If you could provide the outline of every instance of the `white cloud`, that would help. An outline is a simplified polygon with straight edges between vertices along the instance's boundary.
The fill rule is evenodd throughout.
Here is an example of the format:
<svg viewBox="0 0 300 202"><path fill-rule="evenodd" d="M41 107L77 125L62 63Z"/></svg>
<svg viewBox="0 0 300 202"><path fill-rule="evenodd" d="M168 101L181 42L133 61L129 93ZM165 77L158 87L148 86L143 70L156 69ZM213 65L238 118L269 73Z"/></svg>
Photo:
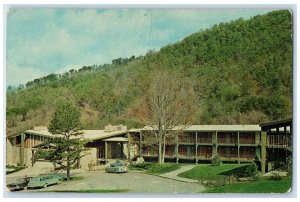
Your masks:
<svg viewBox="0 0 300 202"><path fill-rule="evenodd" d="M23 67L17 66L14 64L7 64L7 68L6 77L7 86L11 85L22 84L26 84L28 81L33 80L40 77L45 75L45 72L40 71L40 70L29 67Z"/></svg>
<svg viewBox="0 0 300 202"><path fill-rule="evenodd" d="M185 10L177 9L155 9L151 10L139 9L109 9L101 11L94 9L24 9L10 11L8 22L7 61L14 66L7 66L7 72L14 72L26 71L26 78L15 79L12 75L6 79L11 84L16 84L34 79L36 75L67 71L75 67L80 68L85 65L109 63L113 59L121 57L129 57L132 55L143 55L150 49L158 49L162 46L176 41L192 32L198 31L203 26L207 26L211 21L206 19L220 20L213 14L209 15L209 9L204 10L194 9Z"/></svg>

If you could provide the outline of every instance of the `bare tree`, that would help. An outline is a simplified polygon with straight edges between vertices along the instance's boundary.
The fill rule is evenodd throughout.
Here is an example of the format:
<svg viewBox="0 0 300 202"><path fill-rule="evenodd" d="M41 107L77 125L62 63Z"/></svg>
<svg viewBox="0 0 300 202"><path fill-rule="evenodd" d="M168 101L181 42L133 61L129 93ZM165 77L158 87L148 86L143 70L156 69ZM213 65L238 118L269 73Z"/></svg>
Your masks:
<svg viewBox="0 0 300 202"><path fill-rule="evenodd" d="M175 134L193 121L197 111L195 95L193 90L191 81L182 77L177 73L170 70L156 70L149 78L147 89L145 93L145 104L147 109L149 121L148 122L148 128L154 138L158 148L158 161L160 164L164 162L167 139L175 142ZM154 141L150 141L152 145Z"/></svg>

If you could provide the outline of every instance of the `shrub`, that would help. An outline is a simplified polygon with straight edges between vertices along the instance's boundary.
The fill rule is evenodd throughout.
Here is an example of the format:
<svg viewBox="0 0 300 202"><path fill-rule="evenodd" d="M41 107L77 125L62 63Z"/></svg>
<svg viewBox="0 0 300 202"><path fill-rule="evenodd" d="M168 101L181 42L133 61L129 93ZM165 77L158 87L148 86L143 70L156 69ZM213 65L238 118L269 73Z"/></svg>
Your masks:
<svg viewBox="0 0 300 202"><path fill-rule="evenodd" d="M212 159L211 165L212 164L214 166L219 166L223 163L222 162L219 156L217 155L215 155Z"/></svg>
<svg viewBox="0 0 300 202"><path fill-rule="evenodd" d="M247 166L245 170L245 177L250 177L255 178L258 172L257 169L258 169L257 165L253 162Z"/></svg>
<svg viewBox="0 0 300 202"><path fill-rule="evenodd" d="M292 158L293 157L289 156L286 161L287 161L287 175L290 176L292 175Z"/></svg>
<svg viewBox="0 0 300 202"><path fill-rule="evenodd" d="M274 181L279 181L283 179L283 178L280 174L279 172L273 172L272 175L271 179L276 180Z"/></svg>
<svg viewBox="0 0 300 202"><path fill-rule="evenodd" d="M43 159L47 160L49 156L49 151L45 150L37 150L34 155L35 159Z"/></svg>

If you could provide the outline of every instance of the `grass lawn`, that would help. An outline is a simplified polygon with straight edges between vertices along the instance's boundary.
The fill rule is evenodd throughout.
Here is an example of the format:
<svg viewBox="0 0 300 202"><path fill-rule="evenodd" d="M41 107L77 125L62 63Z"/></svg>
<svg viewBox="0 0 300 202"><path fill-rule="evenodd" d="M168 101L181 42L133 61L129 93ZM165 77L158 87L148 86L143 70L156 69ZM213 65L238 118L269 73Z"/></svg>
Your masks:
<svg viewBox="0 0 300 202"><path fill-rule="evenodd" d="M133 165L129 166L129 169L134 170L138 170L145 171L150 174L161 174L169 172L176 170L180 168L180 165L175 163L165 163L160 165L156 163L140 163L142 164Z"/></svg>
<svg viewBox="0 0 300 202"><path fill-rule="evenodd" d="M213 166L210 164L204 164L195 167L192 169L179 174L180 175L177 176L191 179L202 180L214 180L223 179L225 178L232 173L234 173L230 171L239 172L241 172L238 170L241 170L246 166L249 164L223 164L220 166Z"/></svg>
<svg viewBox="0 0 300 202"><path fill-rule="evenodd" d="M285 178L279 181L276 181L272 179L267 178L263 178L258 181L238 182L230 185L227 185L219 187L207 187L206 191L204 192L209 193L286 193L289 189L291 186L291 178Z"/></svg>

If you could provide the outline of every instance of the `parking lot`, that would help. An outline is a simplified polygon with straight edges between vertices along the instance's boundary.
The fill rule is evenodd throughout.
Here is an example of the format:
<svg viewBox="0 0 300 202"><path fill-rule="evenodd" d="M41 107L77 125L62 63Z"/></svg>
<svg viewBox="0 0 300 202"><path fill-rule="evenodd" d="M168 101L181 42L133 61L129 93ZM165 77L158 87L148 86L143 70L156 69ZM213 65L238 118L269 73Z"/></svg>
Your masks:
<svg viewBox="0 0 300 202"><path fill-rule="evenodd" d="M188 183L157 176L147 174L138 172L131 172L119 174L110 173L106 173L103 171L88 171L86 172L76 173L75 176L80 177L78 180L70 181L64 181L60 184L51 186L41 189L28 190L18 191L21 192L43 192L45 191L50 192L61 191L92 190L126 190L126 193L144 193L148 194L153 193L167 193L171 194L178 193L190 193L190 194L202 192L205 188L203 186L197 183ZM7 182L14 180L8 177Z"/></svg>

